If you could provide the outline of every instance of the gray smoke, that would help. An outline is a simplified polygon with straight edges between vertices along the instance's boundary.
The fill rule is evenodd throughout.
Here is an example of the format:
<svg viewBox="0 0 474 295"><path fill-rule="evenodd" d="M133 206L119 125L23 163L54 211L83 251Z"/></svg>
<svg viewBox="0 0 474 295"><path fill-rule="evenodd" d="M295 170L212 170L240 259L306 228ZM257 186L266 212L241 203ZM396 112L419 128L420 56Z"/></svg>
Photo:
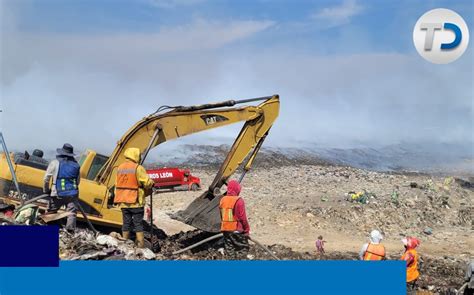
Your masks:
<svg viewBox="0 0 474 295"><path fill-rule="evenodd" d="M123 133L139 119L154 111L161 105L185 105L277 94L281 95L281 114L268 139L268 145L298 147L318 146L347 148L391 145L405 142L422 143L425 148L439 148L438 144L455 144L472 157L474 127L473 102L473 55L471 46L460 60L448 65L435 65L427 63L413 50L407 53L392 53L328 54L300 51L290 45L255 49L249 39L264 35L278 24L270 20L221 22L198 19L192 23L176 28L171 27L148 33L70 33L32 32L20 30L17 26L15 8L2 4L1 39L1 127L12 149L29 149L37 147L52 149L68 141L79 149L92 148L104 153L109 153ZM231 143L241 126L209 132L191 137L184 143Z"/></svg>

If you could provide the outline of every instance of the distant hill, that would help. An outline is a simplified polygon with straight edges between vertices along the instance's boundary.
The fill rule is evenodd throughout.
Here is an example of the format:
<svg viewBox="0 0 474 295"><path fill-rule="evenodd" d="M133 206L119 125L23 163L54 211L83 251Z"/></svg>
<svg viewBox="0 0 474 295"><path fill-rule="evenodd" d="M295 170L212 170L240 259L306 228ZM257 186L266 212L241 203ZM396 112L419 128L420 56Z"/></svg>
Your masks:
<svg viewBox="0 0 474 295"><path fill-rule="evenodd" d="M303 148L271 147L263 147L258 154L253 167L262 167L296 165L341 165L377 171L401 171L454 174L465 175L474 175L474 152L468 145L446 144L412 144L407 143L377 147L339 148L331 148L316 146L307 146ZM223 162L230 149L230 145L211 145L183 144L170 147L163 145L152 152L146 162L146 166L217 167ZM45 150L45 159L52 159L56 156L54 150Z"/></svg>
<svg viewBox="0 0 474 295"><path fill-rule="evenodd" d="M263 147L256 158L254 165L259 167L307 164L308 165L341 165L377 171L399 171L455 173L466 174L474 174L474 161L472 151L461 146L448 144L426 146L421 144L399 144L373 148L366 147L345 149L337 148L323 148L319 147L291 148ZM228 145L213 146L207 145L192 145L186 144L173 149L160 151L158 158L150 159L152 165L167 166L216 166L223 162L230 148Z"/></svg>

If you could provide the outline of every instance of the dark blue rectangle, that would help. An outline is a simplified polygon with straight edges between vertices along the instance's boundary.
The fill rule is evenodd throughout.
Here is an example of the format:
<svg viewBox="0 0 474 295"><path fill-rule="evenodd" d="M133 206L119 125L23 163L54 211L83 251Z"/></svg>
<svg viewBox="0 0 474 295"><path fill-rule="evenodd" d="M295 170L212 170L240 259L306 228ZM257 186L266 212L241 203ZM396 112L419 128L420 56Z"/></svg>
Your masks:
<svg viewBox="0 0 474 295"><path fill-rule="evenodd" d="M405 279L405 262L399 261L370 262L366 261L321 261L316 261L68 261L62 261L59 268L0 268L0 295L33 294L39 295L72 294L90 295L97 294L170 294L174 295L183 294L190 295L207 294L328 294L406 294ZM51 285L46 284L50 279L54 279Z"/></svg>
<svg viewBox="0 0 474 295"><path fill-rule="evenodd" d="M59 266L59 228L56 226L0 226L0 267L19 267L21 266L42 267L46 266L55 267Z"/></svg>

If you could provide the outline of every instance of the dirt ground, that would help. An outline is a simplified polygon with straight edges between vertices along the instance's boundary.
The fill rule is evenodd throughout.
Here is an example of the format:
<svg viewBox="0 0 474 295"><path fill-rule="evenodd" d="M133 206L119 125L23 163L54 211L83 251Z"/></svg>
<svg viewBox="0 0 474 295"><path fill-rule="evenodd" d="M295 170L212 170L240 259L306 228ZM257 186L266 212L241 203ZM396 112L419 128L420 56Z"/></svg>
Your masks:
<svg viewBox="0 0 474 295"><path fill-rule="evenodd" d="M286 259L316 259L314 243L317 236L322 235L326 241L326 259L357 259L357 253L372 229L379 229L384 235L384 242L390 259L398 259L404 251L400 239L408 235L417 236L421 241L419 251L425 263L420 282L422 288L443 293L450 288L457 288L461 285L465 265L474 255L473 223L472 219L474 194L471 185L453 177L407 174L378 173L348 167L301 165L252 170L245 178L241 195L246 201L248 218L251 226L251 236L281 253L285 253ZM192 192L161 192L154 196L155 224L169 235L182 236L182 231L190 233L193 228L171 219L167 215L184 208L204 191ZM215 172L208 169L194 168L191 173L201 178L203 190L211 183ZM368 203L352 201L349 192L366 192ZM202 259L217 259L203 255Z"/></svg>

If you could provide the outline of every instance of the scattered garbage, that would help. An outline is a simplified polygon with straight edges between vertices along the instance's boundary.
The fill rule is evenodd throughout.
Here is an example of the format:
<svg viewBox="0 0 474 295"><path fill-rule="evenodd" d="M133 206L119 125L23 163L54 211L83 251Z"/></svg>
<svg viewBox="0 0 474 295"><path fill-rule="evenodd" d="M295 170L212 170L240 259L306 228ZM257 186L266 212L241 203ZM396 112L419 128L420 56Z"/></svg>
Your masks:
<svg viewBox="0 0 474 295"><path fill-rule="evenodd" d="M147 260L151 260L156 258L156 254L151 251L151 250L147 248L143 248L141 249L137 249L136 251L137 257L142 257L146 259Z"/></svg>
<svg viewBox="0 0 474 295"><path fill-rule="evenodd" d="M421 188L428 191L436 192L437 190L435 185L432 179L429 179Z"/></svg>
<svg viewBox="0 0 474 295"><path fill-rule="evenodd" d="M96 239L96 240L99 245L105 245L111 247L117 247L118 245L118 240L111 236L107 235L99 235Z"/></svg>
<svg viewBox="0 0 474 295"><path fill-rule="evenodd" d="M99 235L96 237L94 233L87 229L77 229L74 233L70 233L62 229L60 231L60 258L64 260L99 260L115 258L131 260L147 260L154 259L156 255L150 249L140 249L136 247L133 241L115 238L116 233L111 233L111 235Z"/></svg>
<svg viewBox="0 0 474 295"><path fill-rule="evenodd" d="M427 235L431 235L433 232L432 228L428 227L426 227L423 231L423 233Z"/></svg>
<svg viewBox="0 0 474 295"><path fill-rule="evenodd" d="M352 202L357 202L363 204L368 204L370 198L375 198L376 196L375 194L364 190L364 191L359 192L357 193L353 192L349 192L348 194L349 198L347 199Z"/></svg>
<svg viewBox="0 0 474 295"><path fill-rule="evenodd" d="M23 224L32 225L36 222L38 214L39 208L37 205L32 204L28 204L28 205L23 206L20 210L16 212L14 217L16 222Z"/></svg>
<svg viewBox="0 0 474 295"><path fill-rule="evenodd" d="M442 188L446 191L449 191L451 187L451 186L454 182L454 178L452 177L447 177L446 179L445 177Z"/></svg>
<svg viewBox="0 0 474 295"><path fill-rule="evenodd" d="M251 178L246 179L252 189L245 193L252 210L252 223L257 233L268 243L269 250L283 260L320 259L314 252L296 251L286 246L302 248L304 243L312 243L294 236L313 230L333 230L345 234L354 233L354 240L364 239L356 234L369 230L375 226L383 230L387 238L399 239L399 235L420 234L425 237L425 244L433 247L424 247L420 254L424 260L418 291L429 292L428 287L435 294L444 294L448 288L461 286L466 260L471 252L466 245L469 239L474 209L471 186L474 182L467 176L463 182L456 179L453 183L441 176L377 173L346 167L320 167L303 165L296 167L289 166L284 173L292 177L283 178L271 188L267 181L276 175L283 175L282 169L270 167L264 170L256 170ZM132 240L124 240L119 233L95 235L90 230L78 230L74 235L61 231L60 251L61 259L128 260L217 260L226 259L222 241L218 239L177 255L172 253L212 236L201 231L191 231L160 237L161 252L137 248ZM189 196L170 193L155 203L160 210L172 212L178 203L188 200ZM344 252L329 251L322 259L357 260L357 254L348 249ZM270 255L251 243L247 259L260 260L273 259ZM441 249L456 249L446 257L430 256L432 248ZM0 215L0 224L16 224L15 220L8 219ZM400 259L398 251L390 251L388 259ZM203 179L212 179L209 172L202 170ZM299 184L294 184L295 176L307 179ZM451 186L449 191L442 188L445 182ZM367 204L362 196L367 192ZM317 190L313 183L317 178ZM353 201L351 196L359 194ZM369 195L369 191L378 195Z"/></svg>
<svg viewBox="0 0 474 295"><path fill-rule="evenodd" d="M391 195L391 202L396 205L399 205L399 195L398 191L396 191L394 190Z"/></svg>

